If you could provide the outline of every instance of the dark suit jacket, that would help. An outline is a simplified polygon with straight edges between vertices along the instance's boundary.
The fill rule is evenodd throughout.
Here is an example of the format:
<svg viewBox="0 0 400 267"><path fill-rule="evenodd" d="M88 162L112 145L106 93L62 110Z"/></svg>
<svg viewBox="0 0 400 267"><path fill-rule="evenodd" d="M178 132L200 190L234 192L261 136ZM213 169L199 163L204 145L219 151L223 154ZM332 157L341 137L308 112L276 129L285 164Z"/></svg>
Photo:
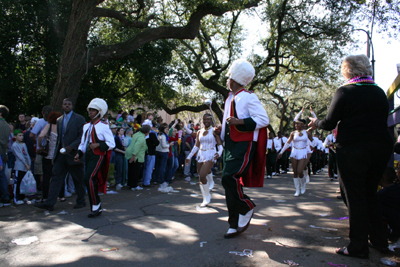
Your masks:
<svg viewBox="0 0 400 267"><path fill-rule="evenodd" d="M56 161L57 157L60 153L59 151L62 147L62 134L64 135L64 147L70 146L74 149L70 152L70 156L66 155L66 159L69 165L77 164L81 164L85 161L83 156L78 163L74 161L74 157L77 153L79 144L80 144L83 131L83 125L86 123L84 117L74 112L73 112L69 121L68 122L67 127L64 133L62 133L62 127L64 118L64 115L63 115L57 119L57 140L56 147L53 160Z"/></svg>

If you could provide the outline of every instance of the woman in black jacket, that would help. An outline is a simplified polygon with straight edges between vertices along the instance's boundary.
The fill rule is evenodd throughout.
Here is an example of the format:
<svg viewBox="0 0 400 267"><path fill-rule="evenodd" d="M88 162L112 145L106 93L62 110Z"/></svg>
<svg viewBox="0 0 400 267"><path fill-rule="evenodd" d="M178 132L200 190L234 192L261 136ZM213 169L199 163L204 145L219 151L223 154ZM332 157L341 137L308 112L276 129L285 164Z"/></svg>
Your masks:
<svg viewBox="0 0 400 267"><path fill-rule="evenodd" d="M341 71L347 82L342 86L338 88L333 98L326 117L322 120L310 118L311 122L309 126L326 130L331 130L337 127L337 163L340 182L344 191L349 211L350 227L350 242L348 246L336 250L337 254L367 259L369 252L368 236L372 246L382 252L387 251L387 235L382 222L382 215L376 197L377 186L384 172L392 152L393 141L388 132L387 120L389 109L389 103L383 90L375 84L372 78L372 69L368 58L364 55L347 56L342 64Z"/></svg>

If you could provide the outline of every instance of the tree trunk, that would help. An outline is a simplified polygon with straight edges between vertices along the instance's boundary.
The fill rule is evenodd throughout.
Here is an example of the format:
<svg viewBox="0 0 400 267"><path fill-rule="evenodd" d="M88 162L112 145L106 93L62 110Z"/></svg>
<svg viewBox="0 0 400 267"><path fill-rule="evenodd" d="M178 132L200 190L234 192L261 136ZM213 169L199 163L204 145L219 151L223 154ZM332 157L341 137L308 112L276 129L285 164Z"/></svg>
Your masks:
<svg viewBox="0 0 400 267"><path fill-rule="evenodd" d="M68 29L62 51L62 55L60 60L56 83L53 92L53 96L50 104L54 110L61 110L62 103L64 98L70 98L73 102L75 104L78 97L80 86L81 86L82 78L86 71L86 57L87 53L86 48L87 38L92 18L93 11L99 1L91 0L74 0L72 6Z"/></svg>

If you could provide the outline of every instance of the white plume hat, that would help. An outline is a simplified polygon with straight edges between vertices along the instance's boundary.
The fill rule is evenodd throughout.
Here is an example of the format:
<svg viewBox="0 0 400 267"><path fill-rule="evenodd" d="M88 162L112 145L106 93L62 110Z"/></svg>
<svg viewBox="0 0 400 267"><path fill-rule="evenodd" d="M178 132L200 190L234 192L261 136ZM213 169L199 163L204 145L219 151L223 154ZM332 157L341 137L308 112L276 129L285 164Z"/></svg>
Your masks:
<svg viewBox="0 0 400 267"><path fill-rule="evenodd" d="M88 111L89 109L90 108L95 109L99 111L101 119L104 115L105 115L108 109L108 105L107 105L106 101L100 98L96 98L92 99L87 108Z"/></svg>
<svg viewBox="0 0 400 267"><path fill-rule="evenodd" d="M247 61L243 59L239 59L234 61L227 74L228 77L243 86L245 86L249 84L254 77L255 75L255 70L253 66Z"/></svg>

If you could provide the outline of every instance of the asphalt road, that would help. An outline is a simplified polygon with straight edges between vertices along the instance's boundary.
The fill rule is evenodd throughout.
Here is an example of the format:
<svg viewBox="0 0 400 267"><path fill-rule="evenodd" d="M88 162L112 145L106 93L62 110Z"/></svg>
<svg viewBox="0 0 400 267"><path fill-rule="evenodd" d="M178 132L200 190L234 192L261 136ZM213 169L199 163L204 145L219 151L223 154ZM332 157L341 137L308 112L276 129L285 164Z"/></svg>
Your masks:
<svg viewBox="0 0 400 267"><path fill-rule="evenodd" d="M336 198L338 185L337 181L329 181L326 170L319 174L312 176L305 195L294 197L293 179L291 173L266 180L263 188L245 188L245 193L252 197L257 206L250 226L246 232L233 239L224 239L223 235L228 228L224 191L217 175L215 179L216 184L212 194L213 200L207 209L199 210L195 207L201 203L200 188L178 177L171 186L179 192L169 193L159 193L156 187L141 191L123 190L116 194L102 196L102 205L105 210L101 216L93 219L87 218L88 207L77 210L73 209L75 195L62 203L58 202L49 216L31 205L4 207L0 209L0 266L147 266L289 266L283 261L291 260L302 266L380 266L381 255L375 251L371 251L370 259L358 259L341 256L334 253L335 248L348 245L348 227L347 210L342 201ZM11 240L35 236L39 239L28 245L16 245ZM100 249L118 247L118 250L104 252ZM311 225L324 228L312 228ZM57 214L63 211L67 214Z"/></svg>

